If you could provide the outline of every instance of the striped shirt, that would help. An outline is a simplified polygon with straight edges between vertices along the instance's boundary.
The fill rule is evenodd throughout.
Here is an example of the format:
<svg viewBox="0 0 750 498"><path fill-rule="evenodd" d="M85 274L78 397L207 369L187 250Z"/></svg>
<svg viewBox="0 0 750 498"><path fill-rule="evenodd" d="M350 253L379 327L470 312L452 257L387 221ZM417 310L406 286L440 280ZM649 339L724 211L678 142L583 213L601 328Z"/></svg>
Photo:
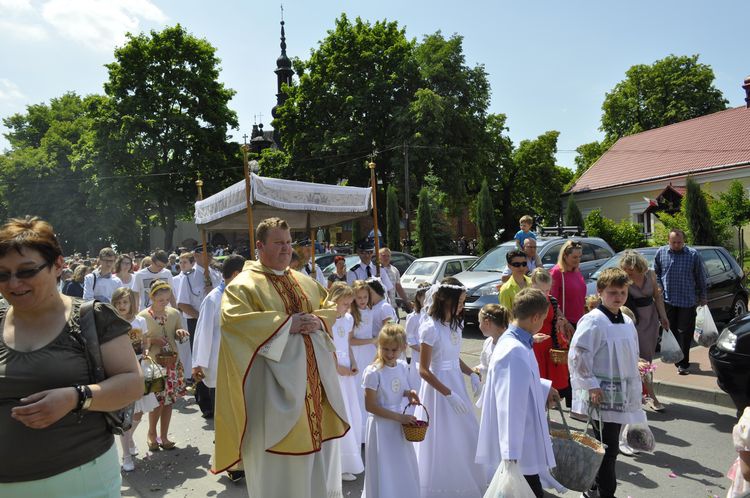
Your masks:
<svg viewBox="0 0 750 498"><path fill-rule="evenodd" d="M695 306L698 300L707 300L707 286L705 269L701 257L695 249L686 246L680 251L675 252L667 246L662 246L656 253L654 264L654 268L658 281L664 292L664 301L672 306L689 308Z"/></svg>

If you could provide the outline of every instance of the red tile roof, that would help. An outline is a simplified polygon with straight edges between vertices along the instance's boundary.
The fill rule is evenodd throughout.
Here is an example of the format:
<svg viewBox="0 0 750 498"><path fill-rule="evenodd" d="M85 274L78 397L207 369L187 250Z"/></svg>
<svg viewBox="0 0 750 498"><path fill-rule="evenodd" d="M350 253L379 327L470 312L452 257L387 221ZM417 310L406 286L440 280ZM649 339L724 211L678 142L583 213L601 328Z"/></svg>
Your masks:
<svg viewBox="0 0 750 498"><path fill-rule="evenodd" d="M622 138L581 176L568 192L582 192L638 183L650 180L663 179L746 163L750 163L750 109L743 106L722 111Z"/></svg>

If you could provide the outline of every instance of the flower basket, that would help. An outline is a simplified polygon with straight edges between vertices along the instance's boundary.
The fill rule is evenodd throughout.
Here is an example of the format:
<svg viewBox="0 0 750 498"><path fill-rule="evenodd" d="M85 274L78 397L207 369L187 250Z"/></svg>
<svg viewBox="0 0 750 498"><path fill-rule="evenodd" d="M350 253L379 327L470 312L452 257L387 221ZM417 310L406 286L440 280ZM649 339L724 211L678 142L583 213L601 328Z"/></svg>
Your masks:
<svg viewBox="0 0 750 498"><path fill-rule="evenodd" d="M402 424L402 430L407 441L414 442L419 442L424 441L429 424L429 413L424 405L418 405L422 406L427 417L427 421L418 420L415 424ZM405 415L407 408L411 405L407 405L403 411Z"/></svg>
<svg viewBox="0 0 750 498"><path fill-rule="evenodd" d="M589 490L594 482L604 456L605 446L600 442L586 433L591 417L590 411L586 424L586 428L583 432L577 431L571 431L565 419L561 406L558 406L565 430L549 430L552 438L552 444L556 465L551 471L552 476L561 484L570 490L582 492Z"/></svg>
<svg viewBox="0 0 750 498"><path fill-rule="evenodd" d="M156 362L160 365L166 368L171 369L175 368L178 356L176 352L170 351L162 351L156 355Z"/></svg>

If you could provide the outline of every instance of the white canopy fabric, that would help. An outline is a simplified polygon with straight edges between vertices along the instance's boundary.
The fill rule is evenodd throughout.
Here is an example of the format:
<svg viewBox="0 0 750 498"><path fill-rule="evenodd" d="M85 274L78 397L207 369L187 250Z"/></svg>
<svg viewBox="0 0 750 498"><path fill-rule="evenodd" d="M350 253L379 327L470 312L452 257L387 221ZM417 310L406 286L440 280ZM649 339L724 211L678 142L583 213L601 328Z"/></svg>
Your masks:
<svg viewBox="0 0 750 498"><path fill-rule="evenodd" d="M306 229L309 217L310 228L332 225L367 215L371 209L371 188L329 185L263 177L251 174L251 202L253 206L253 218L255 225L264 219L275 216L285 219L292 229ZM195 223L202 228L212 230L247 230L245 179L195 204Z"/></svg>

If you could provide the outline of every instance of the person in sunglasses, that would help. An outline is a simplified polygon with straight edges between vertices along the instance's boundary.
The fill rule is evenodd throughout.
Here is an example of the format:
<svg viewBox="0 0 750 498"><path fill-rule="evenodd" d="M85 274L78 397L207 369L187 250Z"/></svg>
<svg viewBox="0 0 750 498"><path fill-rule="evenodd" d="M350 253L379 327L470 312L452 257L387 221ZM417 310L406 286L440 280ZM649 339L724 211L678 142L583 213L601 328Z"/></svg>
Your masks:
<svg viewBox="0 0 750 498"><path fill-rule="evenodd" d="M80 312L83 301L61 294L56 287L65 262L52 226L37 217L12 220L0 227L0 292L8 302L0 307L0 450L0 494L3 498L79 496L119 497L121 481L119 460L112 433L108 431L104 412L118 410L142 396L144 381L128 336L130 325L108 304L96 303L92 310L104 369L109 378L97 383L92 382L86 350L80 340Z"/></svg>
<svg viewBox="0 0 750 498"><path fill-rule="evenodd" d="M513 306L513 300L520 290L531 286L531 279L527 276L528 266L527 256L522 250L511 250L506 255L506 260L511 273L510 278L499 288L499 304L510 310Z"/></svg>
<svg viewBox="0 0 750 498"><path fill-rule="evenodd" d="M527 263L526 274L530 276L535 269L543 266L537 252L537 242L535 238L529 238L524 239L523 246L523 251L527 259ZM511 267L507 265L502 274L501 279L503 283L507 282L511 276Z"/></svg>

